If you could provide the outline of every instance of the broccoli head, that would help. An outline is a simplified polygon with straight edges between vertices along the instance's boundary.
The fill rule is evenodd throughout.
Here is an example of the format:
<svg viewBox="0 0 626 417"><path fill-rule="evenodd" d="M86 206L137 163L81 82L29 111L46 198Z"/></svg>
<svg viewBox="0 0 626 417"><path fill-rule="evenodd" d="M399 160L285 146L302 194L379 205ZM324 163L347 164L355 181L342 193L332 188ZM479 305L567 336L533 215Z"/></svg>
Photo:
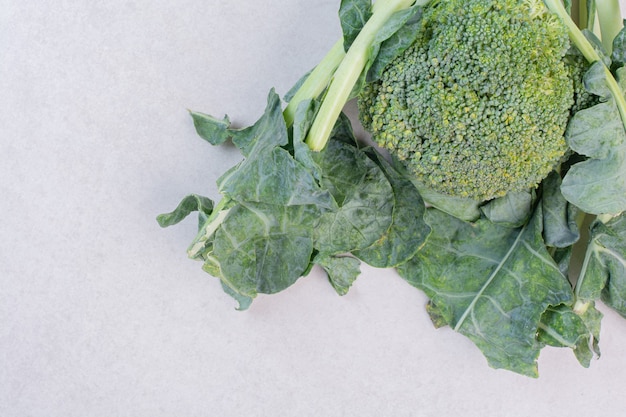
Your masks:
<svg viewBox="0 0 626 417"><path fill-rule="evenodd" d="M573 81L564 59L569 47L567 32L559 19L549 13L541 0L433 0L425 7L417 40L385 69L380 80L367 85L359 98L359 111L362 123L380 146L386 148L414 174L417 181L436 191L453 196L467 197L482 201L501 196L510 191L522 191L536 186L562 159L567 150L564 133L574 100Z"/></svg>

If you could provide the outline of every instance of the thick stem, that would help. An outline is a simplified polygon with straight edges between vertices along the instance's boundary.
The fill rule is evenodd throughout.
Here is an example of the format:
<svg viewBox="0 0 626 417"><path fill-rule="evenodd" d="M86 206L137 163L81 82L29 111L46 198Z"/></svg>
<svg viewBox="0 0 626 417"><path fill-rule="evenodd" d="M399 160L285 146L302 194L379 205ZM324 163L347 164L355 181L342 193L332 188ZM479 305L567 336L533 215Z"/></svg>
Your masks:
<svg viewBox="0 0 626 417"><path fill-rule="evenodd" d="M394 13L407 8L414 4L416 0L380 0L375 3L372 15L350 47L345 57L337 69L331 82L318 113L307 136L306 142L313 151L320 151L325 147L335 123L341 112L362 72L369 58L370 48L378 32ZM422 4L428 2L422 0Z"/></svg>
<svg viewBox="0 0 626 417"><path fill-rule="evenodd" d="M318 97L328 86L335 71L345 56L345 52L343 46L343 39L339 39L327 54L313 70L306 79L289 102L283 113L287 126L292 125L294 120L296 111L299 104L306 100Z"/></svg>
<svg viewBox="0 0 626 417"><path fill-rule="evenodd" d="M544 0L546 7L554 14L561 18L567 29L570 39L588 61L589 63L602 62L601 58L590 43L571 18L562 4L561 0ZM609 69L605 65L605 72L607 85L615 102L623 124L626 129L626 102L624 94Z"/></svg>
<svg viewBox="0 0 626 417"><path fill-rule="evenodd" d="M605 50L610 54L612 51L612 46L613 40L621 30L623 27L623 22L621 14L620 5L618 0L596 0L596 8L600 29L602 44Z"/></svg>

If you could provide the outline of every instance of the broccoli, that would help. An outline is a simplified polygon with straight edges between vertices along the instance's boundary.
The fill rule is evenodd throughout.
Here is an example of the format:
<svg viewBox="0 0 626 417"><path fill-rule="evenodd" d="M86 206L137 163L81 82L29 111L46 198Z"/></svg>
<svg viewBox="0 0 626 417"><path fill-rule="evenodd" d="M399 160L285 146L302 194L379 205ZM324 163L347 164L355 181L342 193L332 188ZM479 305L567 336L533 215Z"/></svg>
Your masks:
<svg viewBox="0 0 626 417"><path fill-rule="evenodd" d="M429 296L428 311L437 326L447 325L470 338L483 352L491 365L536 377L536 360L543 345L571 347L580 363L587 367L597 349L601 313L593 307L599 299L626 318L624 261L626 244L626 37L617 0L579 1L578 25L571 16L572 1L549 0L343 0L339 12L343 34L318 65L298 81L282 100L272 88L264 114L249 128L231 128L229 119L191 112L198 134L215 146L230 140L244 158L217 180L221 202L194 194L188 195L174 211L157 217L162 227L177 223L194 210L199 212L199 230L187 254L203 263L203 269L220 280L224 290L245 310L257 295L281 292L318 265L339 295L345 294L359 274L361 262L380 268L395 267L402 278ZM386 160L376 147L360 146L347 116L342 113L346 101L359 96L360 118L377 143L391 151L395 161ZM587 216L597 215L591 226L583 263L570 262L573 246L579 244L581 227ZM573 286L565 278L568 273L578 278ZM542 183L537 193L527 192Z"/></svg>
<svg viewBox="0 0 626 417"><path fill-rule="evenodd" d="M433 0L425 7L418 39L385 69L380 80L366 85L359 98L360 120L379 145L391 151L416 177L417 181L441 193L483 201L504 195L510 191L521 191L534 187L560 163L568 148L563 136L574 101L573 71L568 66L565 58L570 45L566 28L558 17L548 11L541 0Z"/></svg>

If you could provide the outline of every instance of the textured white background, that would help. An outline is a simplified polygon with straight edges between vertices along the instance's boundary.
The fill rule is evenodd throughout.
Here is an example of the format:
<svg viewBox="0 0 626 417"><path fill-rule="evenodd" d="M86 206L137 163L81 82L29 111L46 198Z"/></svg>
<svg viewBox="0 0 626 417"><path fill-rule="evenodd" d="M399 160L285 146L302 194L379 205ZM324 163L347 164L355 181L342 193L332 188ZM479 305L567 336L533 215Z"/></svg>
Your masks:
<svg viewBox="0 0 626 417"><path fill-rule="evenodd" d="M216 198L215 178L240 158L231 148L213 148L196 136L186 108L218 115L228 113L236 125L249 125L262 113L269 87L283 94L338 38L337 0L198 0L0 1L0 417L319 416L514 416L581 415L609 417L626 415L626 321L606 309L601 342L603 356L588 369L581 368L570 351L546 348L540 358L540 378L536 380L489 368L481 354L468 340L448 329L434 330L424 310L426 298L391 271L366 268L348 295L339 298L317 270L280 295L258 298L248 312L238 313L215 279L202 272L199 264L186 259L185 249L196 231L194 219L164 231L155 223L156 214L171 210L186 193L194 192Z"/></svg>

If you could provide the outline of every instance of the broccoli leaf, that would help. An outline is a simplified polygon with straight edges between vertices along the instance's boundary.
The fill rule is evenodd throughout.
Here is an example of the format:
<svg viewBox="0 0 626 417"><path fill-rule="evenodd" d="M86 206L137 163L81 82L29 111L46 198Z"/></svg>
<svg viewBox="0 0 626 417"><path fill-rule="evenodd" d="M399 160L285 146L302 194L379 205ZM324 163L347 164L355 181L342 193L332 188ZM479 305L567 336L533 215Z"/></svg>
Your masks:
<svg viewBox="0 0 626 417"><path fill-rule="evenodd" d="M344 41L344 49L347 51L365 24L370 18L372 13L371 9L372 7L371 0L342 0L340 6L339 13L340 23L342 28Z"/></svg>
<svg viewBox="0 0 626 417"><path fill-rule="evenodd" d="M585 75L585 86L588 91L601 97L603 101L592 107L577 112L571 119L566 132L566 139L573 150L583 155L588 156L588 160L574 164L567 173L561 186L561 191L566 199L584 211L591 214L618 213L626 209L626 131L614 99L607 86L606 69L603 63L596 61Z"/></svg>
<svg viewBox="0 0 626 417"><path fill-rule="evenodd" d="M338 209L322 213L315 231L316 249L325 254L337 254L365 248L371 245L391 226L393 205L391 185L380 168L359 149L340 140L332 139L327 145L324 151L314 155L315 160L322 170L322 186L330 191L338 205Z"/></svg>
<svg viewBox="0 0 626 417"><path fill-rule="evenodd" d="M215 233L212 252L209 256L218 259L222 278L228 286L239 294L253 298L259 293L275 293L284 289L293 284L308 269L313 250L313 226L320 211L311 206L275 206L258 203L244 203L232 208Z"/></svg>
<svg viewBox="0 0 626 417"><path fill-rule="evenodd" d="M367 73L366 78L367 82L373 82L379 80L385 67L403 52L416 40L420 33L418 29L421 23L423 6L416 5L412 7L398 12L394 14L387 25L382 30L377 33L376 44L379 48Z"/></svg>
<svg viewBox="0 0 626 417"><path fill-rule="evenodd" d="M321 266L325 271L331 284L337 293L342 296L346 294L353 283L360 273L360 264L359 260L349 256L333 256L324 254L320 254L314 258L314 263Z"/></svg>
<svg viewBox="0 0 626 417"><path fill-rule="evenodd" d="M230 125L229 119L227 115L221 120L218 119L210 115L198 112L190 111L196 131L200 137L206 140L213 145L219 145L225 142L232 136L229 129Z"/></svg>
<svg viewBox="0 0 626 417"><path fill-rule="evenodd" d="M211 214L214 206L213 201L206 197L195 194L191 194L185 197L184 197L175 210L169 213L161 214L157 217L157 221L161 227L166 227L177 224L185 218L191 213L197 211L199 214L199 228Z"/></svg>
<svg viewBox="0 0 626 417"><path fill-rule="evenodd" d="M600 298L607 305L615 310L621 315L626 317L626 214L622 214L604 223L600 220L596 220L590 227L590 242L588 246L583 267L576 285L576 297L583 302L589 302Z"/></svg>
<svg viewBox="0 0 626 417"><path fill-rule="evenodd" d="M382 268L394 267L407 261L412 258L422 245L430 232L430 228L423 220L425 205L419 193L410 180L406 179L399 173L378 153L370 148L365 151L373 161L377 163L385 174L392 187L394 201L392 215L392 223L388 230L372 245L364 249L352 252L355 256L372 266Z"/></svg>
<svg viewBox="0 0 626 417"><path fill-rule="evenodd" d="M493 368L503 368L531 376L537 376L536 361L541 347L535 337L541 317L548 307L571 302L573 297L570 285L546 250L541 234L541 208L539 207L528 224L521 228L514 229L501 226L484 219L471 223L464 222L435 209L426 210L426 220L433 230L425 245L412 260L398 268L400 275L411 284L423 290L431 299L438 317L438 323L444 322L471 339L481 350Z"/></svg>
<svg viewBox="0 0 626 417"><path fill-rule="evenodd" d="M591 330L583 318L575 313L569 306L561 305L560 306L548 307L542 318L539 328L538 337L539 341L548 345L556 347L568 347L572 349L580 364L585 367L589 367L594 355L599 355L599 351L597 347L597 337L599 333L599 327L594 325ZM600 314L597 310L593 309L594 313ZM595 322L600 323L596 319Z"/></svg>
<svg viewBox="0 0 626 417"><path fill-rule="evenodd" d="M580 237L580 233L576 221L576 217L580 212L577 207L567 201L560 192L561 178L556 172L552 172L542 183L542 198L541 202L542 206L544 230L544 237L545 243L549 246L560 248L566 248L577 242Z"/></svg>
<svg viewBox="0 0 626 417"><path fill-rule="evenodd" d="M238 306L236 309L240 311L244 311L248 309L252 304L253 298L246 296L242 295L238 293L227 285L226 285L222 279L221 282L222 288L225 293L229 295L233 298L238 302Z"/></svg>
<svg viewBox="0 0 626 417"><path fill-rule="evenodd" d="M532 208L534 196L530 191L523 191L521 192L508 192L505 196L491 200L480 208L483 213L490 221L499 224L503 226L516 228L525 224L532 213Z"/></svg>
<svg viewBox="0 0 626 417"><path fill-rule="evenodd" d="M612 67L614 68L623 66L626 62L626 27L624 27L616 36L613 41L611 58L612 62ZM623 21L626 23L626 20Z"/></svg>

